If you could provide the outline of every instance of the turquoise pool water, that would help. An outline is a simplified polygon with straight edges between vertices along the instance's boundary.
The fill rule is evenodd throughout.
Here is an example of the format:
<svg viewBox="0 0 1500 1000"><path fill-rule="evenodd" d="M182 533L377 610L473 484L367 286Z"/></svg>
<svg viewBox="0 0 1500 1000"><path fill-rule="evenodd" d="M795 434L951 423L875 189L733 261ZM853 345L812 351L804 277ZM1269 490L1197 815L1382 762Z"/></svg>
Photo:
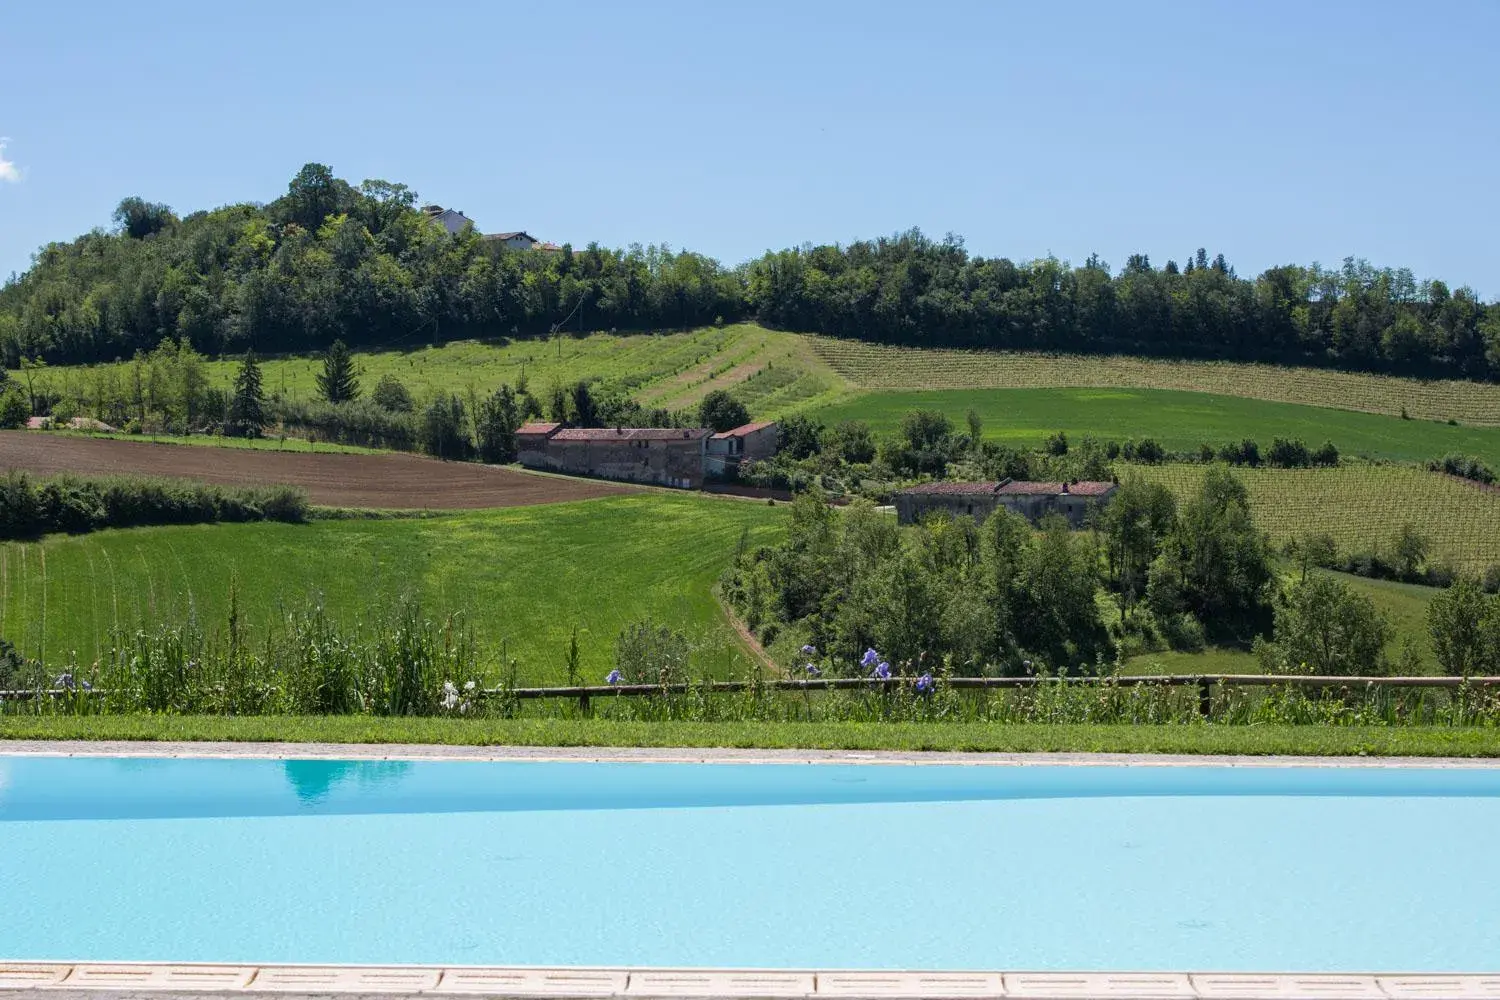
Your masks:
<svg viewBox="0 0 1500 1000"><path fill-rule="evenodd" d="M200 760L0 757L0 959L1079 970L1500 971L1500 769L900 766Z"/></svg>

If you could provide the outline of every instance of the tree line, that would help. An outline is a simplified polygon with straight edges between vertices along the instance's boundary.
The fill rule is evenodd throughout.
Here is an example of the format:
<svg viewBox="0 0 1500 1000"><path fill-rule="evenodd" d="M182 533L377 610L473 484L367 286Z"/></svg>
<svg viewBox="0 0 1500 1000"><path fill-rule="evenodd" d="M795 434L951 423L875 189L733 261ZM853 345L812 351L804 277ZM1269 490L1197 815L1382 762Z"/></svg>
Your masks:
<svg viewBox="0 0 1500 1000"><path fill-rule="evenodd" d="M1095 512L1090 531L1074 532L1055 514L1036 527L1003 508L980 521L938 513L906 529L864 499L836 511L815 488L795 499L785 541L741 550L722 583L724 593L763 642L799 649L807 674L949 676L1109 672L1132 656L1170 649L1197 653L1209 643L1253 649L1264 671L1338 675L1423 673L1420 654L1410 644L1393 657L1386 652L1395 630L1372 600L1332 574L1313 570L1297 551L1300 575L1285 568L1251 514L1244 486L1227 467L1210 468L1199 491L1181 501L1162 485L1127 479L1107 506ZM1429 602L1427 628L1438 667L1452 675L1500 673L1500 599L1472 577L1461 576Z"/></svg>
<svg viewBox="0 0 1500 1000"><path fill-rule="evenodd" d="M62 363L116 360L175 337L208 354L307 352L341 339L352 347L391 347L463 336L537 336L567 330L680 328L751 317L786 329L921 346L1129 352L1321 363L1406 374L1500 378L1500 310L1469 289L1349 258L1336 268L1287 264L1242 279L1228 262L1201 249L1157 267L1144 255L1131 255L1117 272L1095 255L1076 267L1053 258L1022 262L971 255L956 236L936 242L915 230L876 240L775 251L731 269L699 253L636 245L624 250L566 246L559 252L511 251L468 230L452 235L422 214L409 187L378 179L352 185L321 164L307 164L291 182L286 194L266 205L236 204L179 218L166 206L127 197L116 210L114 227L41 248L30 269L0 287L0 360L13 369L23 357Z"/></svg>

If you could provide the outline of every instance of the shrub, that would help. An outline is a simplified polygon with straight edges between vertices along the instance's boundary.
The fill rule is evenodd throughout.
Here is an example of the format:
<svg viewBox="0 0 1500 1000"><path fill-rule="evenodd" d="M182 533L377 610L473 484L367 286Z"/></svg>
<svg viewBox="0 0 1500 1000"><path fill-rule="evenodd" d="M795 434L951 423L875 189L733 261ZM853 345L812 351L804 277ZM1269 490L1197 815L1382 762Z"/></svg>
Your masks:
<svg viewBox="0 0 1500 1000"><path fill-rule="evenodd" d="M1449 454L1440 459L1428 463L1428 469L1488 485L1496 481L1495 473L1481 460L1475 457L1458 454Z"/></svg>
<svg viewBox="0 0 1500 1000"><path fill-rule="evenodd" d="M429 405L423 415L421 434L422 449L430 455L449 460L464 460L468 458L472 447L465 428L465 409L462 401L456 394L436 397Z"/></svg>
<svg viewBox="0 0 1500 1000"><path fill-rule="evenodd" d="M691 645L685 633L648 619L628 624L619 634L616 644L615 664L622 680L627 683L671 683L685 679Z"/></svg>
<svg viewBox="0 0 1500 1000"><path fill-rule="evenodd" d="M1049 454L1055 456L1062 456L1067 454L1069 449L1069 442L1065 432L1060 431L1046 439L1043 449Z"/></svg>
<svg viewBox="0 0 1500 1000"><path fill-rule="evenodd" d="M1161 463L1166 457L1165 449L1161 444L1150 438L1143 438L1135 447L1135 459L1144 464L1152 465Z"/></svg>
<svg viewBox="0 0 1500 1000"><path fill-rule="evenodd" d="M1186 652L1201 652L1205 647L1206 641L1203 626L1187 612L1163 616L1158 623L1158 630L1163 640L1174 650Z"/></svg>
<svg viewBox="0 0 1500 1000"><path fill-rule="evenodd" d="M398 413L411 413L414 409L414 403L411 394L402 382L391 373L385 373L376 384L371 394L371 401L383 409Z"/></svg>
<svg viewBox="0 0 1500 1000"><path fill-rule="evenodd" d="M1310 456L1313 466L1328 467L1334 467L1339 464L1340 454L1336 446L1330 441L1326 441Z"/></svg>
<svg viewBox="0 0 1500 1000"><path fill-rule="evenodd" d="M1274 467L1285 468L1303 468L1312 464L1312 457L1304 443L1299 439L1290 440L1278 437L1273 442L1267 454L1268 463Z"/></svg>
<svg viewBox="0 0 1500 1000"><path fill-rule="evenodd" d="M857 464L867 464L875 458L876 448L873 436L868 425L864 421L843 421L832 429L825 440L825 448L839 455L846 463Z"/></svg>
<svg viewBox="0 0 1500 1000"><path fill-rule="evenodd" d="M0 428L11 429L24 427L31 415L31 410L23 392L18 387L13 385L0 394Z"/></svg>
<svg viewBox="0 0 1500 1000"><path fill-rule="evenodd" d="M349 445L406 450L416 450L418 442L417 422L411 414L389 410L370 401L355 401L335 405L320 401L297 401L273 400L266 405L267 423L279 422L286 428L314 432L321 439Z"/></svg>

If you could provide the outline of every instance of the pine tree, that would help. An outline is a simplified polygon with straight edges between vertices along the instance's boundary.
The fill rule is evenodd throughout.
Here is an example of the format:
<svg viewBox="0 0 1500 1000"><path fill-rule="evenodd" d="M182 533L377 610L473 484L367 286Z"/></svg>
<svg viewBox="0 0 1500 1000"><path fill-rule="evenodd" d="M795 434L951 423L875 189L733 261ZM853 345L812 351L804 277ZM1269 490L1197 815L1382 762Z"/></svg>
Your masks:
<svg viewBox="0 0 1500 1000"><path fill-rule="evenodd" d="M336 340L325 354L323 360L323 371L315 377L319 391L329 403L350 402L360 395L359 376L347 347L342 340Z"/></svg>
<svg viewBox="0 0 1500 1000"><path fill-rule="evenodd" d="M260 436L266 423L264 411L264 398L261 372L253 352L247 352L235 380L234 393L229 410L226 431L229 435L255 438Z"/></svg>

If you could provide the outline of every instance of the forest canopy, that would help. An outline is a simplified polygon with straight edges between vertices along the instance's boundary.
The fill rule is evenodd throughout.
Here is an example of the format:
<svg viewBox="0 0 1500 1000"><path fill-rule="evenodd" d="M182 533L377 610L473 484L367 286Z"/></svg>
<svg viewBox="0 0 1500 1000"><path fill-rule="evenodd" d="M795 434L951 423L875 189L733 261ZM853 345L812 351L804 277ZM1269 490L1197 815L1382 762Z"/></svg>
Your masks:
<svg viewBox="0 0 1500 1000"><path fill-rule="evenodd" d="M1473 290L1348 258L1337 268L1287 264L1248 279L1203 249L1157 268L1146 255L1131 255L1117 272L1095 255L1077 267L1051 257L1027 262L971 255L956 236L935 242L916 229L878 240L780 250L730 269L703 255L660 246L513 251L468 229L455 235L428 219L407 186L378 179L352 185L321 164L308 164L270 204L237 204L178 217L169 206L127 196L116 210L113 227L41 248L31 268L0 287L0 361L13 368L24 355L54 363L110 361L155 348L164 337L180 338L205 355L317 351L340 339L352 348L397 347L460 337L538 337L561 326L571 330L680 328L748 318L790 330L920 346L1125 352L1311 363L1404 374L1500 379L1500 305L1483 303Z"/></svg>

